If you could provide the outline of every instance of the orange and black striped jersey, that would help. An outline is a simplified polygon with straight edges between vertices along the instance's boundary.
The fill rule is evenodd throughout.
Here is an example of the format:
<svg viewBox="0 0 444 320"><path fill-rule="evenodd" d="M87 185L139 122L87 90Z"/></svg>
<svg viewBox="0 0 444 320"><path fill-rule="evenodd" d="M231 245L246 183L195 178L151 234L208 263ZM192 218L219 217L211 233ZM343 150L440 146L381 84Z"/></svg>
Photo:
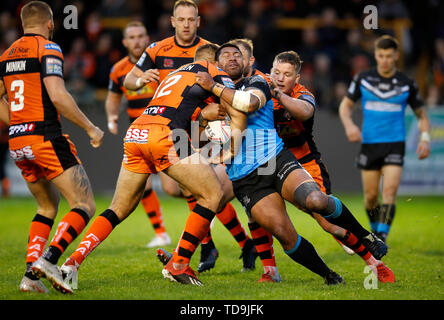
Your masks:
<svg viewBox="0 0 444 320"><path fill-rule="evenodd" d="M273 98L275 128L284 142L285 147L291 150L301 164L312 160L315 158L320 158L320 154L317 149L316 145L314 141L313 132L314 114L310 119L303 121L294 119L286 108L281 105L277 99ZM300 84L296 84L290 95L292 97L296 99L300 99L312 104L314 108L316 106L313 94Z"/></svg>
<svg viewBox="0 0 444 320"><path fill-rule="evenodd" d="M0 56L0 78L4 83L8 95L10 116L9 139L10 148L14 149L45 141L61 135L61 126L59 114L50 99L44 84L43 79L48 76L57 76L63 78L63 53L58 45L37 34L25 34L15 42Z"/></svg>
<svg viewBox="0 0 444 320"><path fill-rule="evenodd" d="M151 100L157 86L157 83L149 83L136 91L128 90L123 84L126 74L129 73L135 64L130 61L129 56L126 56L115 64L113 66L110 73L108 90L118 94L124 94L128 102L127 112L130 119L134 119L141 115Z"/></svg>
<svg viewBox="0 0 444 320"><path fill-rule="evenodd" d="M169 126L172 129L183 129L190 133L191 127L191 121L196 120L201 110L206 104L206 100L213 95L209 92L205 90L196 83L195 77L196 73L200 71L209 73L215 81L229 87L234 88L234 84L228 74L223 71L214 65L206 61L197 61L183 66L169 74L160 84L150 103L141 116L135 120L134 124L161 124Z"/></svg>
<svg viewBox="0 0 444 320"><path fill-rule="evenodd" d="M145 51L140 58L136 65L143 72L150 69L158 69L160 74L160 79L159 83L172 71L186 64L193 62L196 49L202 45L209 43L208 41L196 36L195 40L190 46L182 46L177 43L175 36L172 36L161 41L152 43Z"/></svg>
<svg viewBox="0 0 444 320"><path fill-rule="evenodd" d="M265 78L263 79L266 79L268 83L269 80L266 74L265 74L257 69L253 69L252 71L252 75L259 75L263 77Z"/></svg>

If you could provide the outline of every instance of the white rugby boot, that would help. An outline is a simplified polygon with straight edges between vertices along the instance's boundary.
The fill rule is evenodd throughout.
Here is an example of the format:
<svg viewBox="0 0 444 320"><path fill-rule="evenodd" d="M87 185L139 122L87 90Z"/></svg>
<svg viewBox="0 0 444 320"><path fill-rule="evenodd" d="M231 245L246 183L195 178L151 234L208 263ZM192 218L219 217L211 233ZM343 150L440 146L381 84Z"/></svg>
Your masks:
<svg viewBox="0 0 444 320"><path fill-rule="evenodd" d="M165 232L155 236L146 246L147 248L162 247L167 245L171 245L171 240L168 234L168 233Z"/></svg>
<svg viewBox="0 0 444 320"><path fill-rule="evenodd" d="M51 263L42 257L41 257L32 265L32 270L35 275L39 277L44 277L49 280L54 288L58 291L65 294L68 293L70 294L74 292L69 285L64 282L61 271L57 265Z"/></svg>
<svg viewBox="0 0 444 320"><path fill-rule="evenodd" d="M48 290L40 280L41 279L33 280L31 279L26 276L24 276L21 281L19 286L19 290L22 292L33 292L44 293L48 293Z"/></svg>
<svg viewBox="0 0 444 320"><path fill-rule="evenodd" d="M79 266L77 262L70 258L69 257L61 267L60 270L61 270L64 281L69 285L70 285L73 290L77 290L78 288L78 272Z"/></svg>

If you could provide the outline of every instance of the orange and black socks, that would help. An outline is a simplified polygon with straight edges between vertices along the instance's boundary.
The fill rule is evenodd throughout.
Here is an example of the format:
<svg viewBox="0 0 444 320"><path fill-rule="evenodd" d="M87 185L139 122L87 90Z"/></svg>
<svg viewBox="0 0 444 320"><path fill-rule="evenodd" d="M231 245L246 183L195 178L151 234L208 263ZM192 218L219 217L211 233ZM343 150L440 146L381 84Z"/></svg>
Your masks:
<svg viewBox="0 0 444 320"><path fill-rule="evenodd" d="M26 274L29 278L34 279L31 269L32 263L36 261L42 254L45 246L47 242L54 220L41 215L37 213L32 221L29 232L28 243L27 247L26 260Z"/></svg>
<svg viewBox="0 0 444 320"><path fill-rule="evenodd" d="M339 241L351 249L362 258L366 262L370 260L373 256L357 237L352 233L350 231L346 231L346 235L342 238L336 237Z"/></svg>
<svg viewBox="0 0 444 320"><path fill-rule="evenodd" d="M89 221L89 217L86 212L78 208L74 208L64 216L62 220L58 224L56 232L49 246L47 251L43 255L46 260L54 264L56 264L58 260L70 243L72 243L83 230Z"/></svg>
<svg viewBox="0 0 444 320"><path fill-rule="evenodd" d="M71 256L71 257L79 266L88 255L103 241L107 238L112 231L120 222L119 218L117 216L113 210L107 209L101 214L96 218L95 218L78 247L75 251Z"/></svg>
<svg viewBox="0 0 444 320"><path fill-rule="evenodd" d="M261 260L263 267L276 267L276 264L273 247L273 236L266 230L257 223L255 222L249 222L248 225L249 229L257 251L258 255Z"/></svg>
<svg viewBox="0 0 444 320"><path fill-rule="evenodd" d="M195 196L191 195L189 196L185 196L185 198L186 200L190 211L192 211L196 205L197 201L194 197Z"/></svg>
<svg viewBox="0 0 444 320"><path fill-rule="evenodd" d="M179 241L178 247L173 257L173 262L180 264L188 264L197 247L204 237L207 235L210 228L210 224L216 213L209 209L201 206L200 204L196 204L194 208L191 212L187 219L184 230L181 237Z"/></svg>
<svg viewBox="0 0 444 320"><path fill-rule="evenodd" d="M245 230L240 222L238 218L235 210L231 203L227 203L225 207L216 215L220 221L227 229L238 243L241 248L243 248L245 243L249 238Z"/></svg>
<svg viewBox="0 0 444 320"><path fill-rule="evenodd" d="M156 193L153 189L150 189L145 191L142 197L141 202L142 205L149 218L152 225L156 234L160 234L165 232L165 230L162 213L159 200Z"/></svg>

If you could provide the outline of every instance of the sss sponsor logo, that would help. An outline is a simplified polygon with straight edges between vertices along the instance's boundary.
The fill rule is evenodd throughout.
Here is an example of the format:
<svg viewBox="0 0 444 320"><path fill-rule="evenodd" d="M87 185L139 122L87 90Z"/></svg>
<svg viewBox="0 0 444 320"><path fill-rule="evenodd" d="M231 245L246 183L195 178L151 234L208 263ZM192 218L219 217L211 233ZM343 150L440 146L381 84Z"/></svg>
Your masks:
<svg viewBox="0 0 444 320"><path fill-rule="evenodd" d="M142 143L147 143L148 135L149 130L147 129L129 128L125 137L125 142Z"/></svg>
<svg viewBox="0 0 444 320"><path fill-rule="evenodd" d="M33 132L35 128L35 124L33 123L24 123L26 124L14 125L10 126L9 131L9 135L12 136L22 133Z"/></svg>
<svg viewBox="0 0 444 320"><path fill-rule="evenodd" d="M11 158L15 161L21 161L25 159L30 160L34 160L35 158L31 146L26 146L26 147L19 149L14 150L10 150L10 154Z"/></svg>

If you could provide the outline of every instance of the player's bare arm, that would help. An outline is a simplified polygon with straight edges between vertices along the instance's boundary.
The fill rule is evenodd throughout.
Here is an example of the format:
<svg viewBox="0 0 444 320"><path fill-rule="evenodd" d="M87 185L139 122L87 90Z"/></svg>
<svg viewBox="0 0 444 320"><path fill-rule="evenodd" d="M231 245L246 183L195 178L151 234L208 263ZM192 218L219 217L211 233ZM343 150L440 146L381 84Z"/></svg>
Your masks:
<svg viewBox="0 0 444 320"><path fill-rule="evenodd" d="M158 69L149 69L144 72L135 65L130 72L126 76L124 80L124 86L129 90L137 90L145 85L150 82L159 82L160 76Z"/></svg>
<svg viewBox="0 0 444 320"><path fill-rule="evenodd" d="M254 89L249 90L245 91L240 91L226 87L223 85L214 81L210 74L206 72L198 72L196 75L196 82L204 89L212 93L229 104L234 108L242 112L253 112L264 106L266 102L265 96L260 90Z"/></svg>
<svg viewBox="0 0 444 320"><path fill-rule="evenodd" d="M279 101L280 104L285 107L285 108L295 119L303 121L307 120L313 116L314 112L314 107L308 102L300 99L296 99L285 93L279 88L275 80L270 76L270 90L273 97L274 98Z"/></svg>
<svg viewBox="0 0 444 320"><path fill-rule="evenodd" d="M66 89L62 78L54 76L48 76L50 77L45 77L43 81L49 96L56 109L67 119L81 128L84 129L90 138L91 145L96 148L101 145L104 133L102 130L94 125L79 108L72 97Z"/></svg>
<svg viewBox="0 0 444 320"><path fill-rule="evenodd" d="M247 114L243 112L237 110L227 103L226 102L222 102L227 111L231 119L230 123L231 135L231 145L230 152L223 152L221 159L221 163L225 162L232 158L237 154L240 149L242 142L243 133L247 127Z"/></svg>
<svg viewBox="0 0 444 320"><path fill-rule="evenodd" d="M430 121L425 108L423 107L415 109L415 114L418 120L418 126L420 134L420 139L418 143L417 151L418 159L423 159L427 158L430 154L431 150L430 149Z"/></svg>
<svg viewBox="0 0 444 320"><path fill-rule="evenodd" d="M352 117L352 112L356 104L348 97L344 97L340 104L339 109L339 114L340 118L345 130L347 138L351 142L358 142L362 141L361 131L357 125L353 122Z"/></svg>
<svg viewBox="0 0 444 320"><path fill-rule="evenodd" d="M109 132L115 135L119 134L118 133L118 122L120 110L122 95L122 94L117 93L110 91L108 91L107 96L105 102L105 107L107 118L107 123Z"/></svg>
<svg viewBox="0 0 444 320"><path fill-rule="evenodd" d="M5 124L9 124L9 107L7 102L4 98L6 95L6 90L4 84L2 80L0 80L0 120L4 122Z"/></svg>

